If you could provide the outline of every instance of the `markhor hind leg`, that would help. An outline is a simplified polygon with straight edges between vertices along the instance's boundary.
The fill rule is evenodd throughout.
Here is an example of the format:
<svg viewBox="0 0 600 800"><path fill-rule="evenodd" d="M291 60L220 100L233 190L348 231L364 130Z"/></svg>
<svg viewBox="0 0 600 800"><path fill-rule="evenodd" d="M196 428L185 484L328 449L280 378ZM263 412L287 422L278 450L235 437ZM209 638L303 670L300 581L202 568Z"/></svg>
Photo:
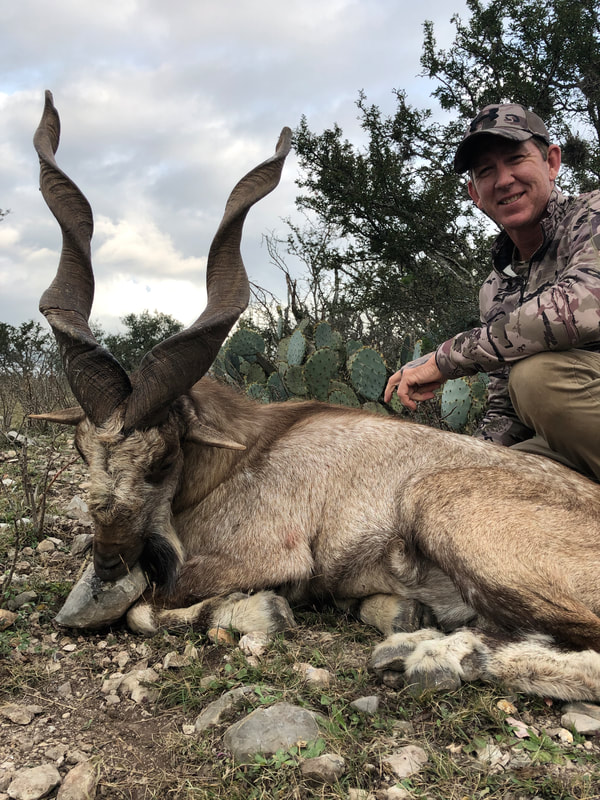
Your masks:
<svg viewBox="0 0 600 800"><path fill-rule="evenodd" d="M191 627L202 630L219 627L246 633L253 631L272 633L295 627L295 621L288 603L284 598L271 592L265 591L250 595L237 592L223 597L213 597L185 608L167 609L158 608L145 601L141 601L132 607L127 614L127 622L130 629L134 632L149 636L156 634L159 629L175 630Z"/></svg>
<svg viewBox="0 0 600 800"><path fill-rule="evenodd" d="M366 624L374 627L386 636L399 632L408 632L431 626L436 624L435 616L431 610L418 601L390 594L375 594L365 598L360 602L359 615L361 620Z"/></svg>
<svg viewBox="0 0 600 800"><path fill-rule="evenodd" d="M567 700L581 700L600 701L600 653L591 650L577 651L563 651L554 645L550 636L532 635L508 642L488 636L474 629L462 629L445 637L435 630L425 630L388 637L373 653L371 666L384 682L390 685L406 684L413 687L414 691L457 688L462 681L485 680L525 693Z"/></svg>

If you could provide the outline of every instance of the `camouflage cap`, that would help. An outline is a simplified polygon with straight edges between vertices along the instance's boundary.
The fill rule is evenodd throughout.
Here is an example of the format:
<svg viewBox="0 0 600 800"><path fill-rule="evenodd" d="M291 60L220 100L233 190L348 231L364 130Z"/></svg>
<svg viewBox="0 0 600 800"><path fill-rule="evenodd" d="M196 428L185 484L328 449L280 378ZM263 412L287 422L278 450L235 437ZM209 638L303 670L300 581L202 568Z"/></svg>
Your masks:
<svg viewBox="0 0 600 800"><path fill-rule="evenodd" d="M454 160L454 168L457 173L462 173L469 170L474 141L483 134L494 134L515 141L524 141L534 137L542 139L546 144L550 144L549 134L543 121L533 112L518 104L493 104L485 107L472 122L466 132L457 150Z"/></svg>

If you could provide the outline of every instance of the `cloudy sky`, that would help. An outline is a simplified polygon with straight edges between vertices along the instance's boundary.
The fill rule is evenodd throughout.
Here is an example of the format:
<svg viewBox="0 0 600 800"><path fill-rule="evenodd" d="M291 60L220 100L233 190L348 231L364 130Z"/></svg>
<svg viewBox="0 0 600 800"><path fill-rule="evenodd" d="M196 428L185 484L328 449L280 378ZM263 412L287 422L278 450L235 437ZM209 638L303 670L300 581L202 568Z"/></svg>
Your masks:
<svg viewBox="0 0 600 800"><path fill-rule="evenodd" d="M103 0L102 4L86 0L16 0L3 6L0 39L0 208L11 210L0 224L0 321L16 325L28 319L40 320L37 300L54 275L60 249L60 231L38 191L38 165L31 139L41 116L45 88L52 90L63 128L57 161L87 195L96 217L92 248L97 291L92 317L110 331L119 329L119 318L128 312L163 311L189 325L204 306L205 257L230 190L241 176L272 153L281 127L295 127L303 114L315 133L338 122L350 140L360 145L355 103L360 89L385 112L394 111L393 88L407 91L409 102L419 107L432 107L431 84L419 75L424 19L434 20L438 46L448 46L455 31L449 20L455 12L466 18L465 2L442 0L285 0ZM285 299L283 277L269 261L262 234L286 235L285 217L293 217L298 167L293 155L288 158L280 187L251 210L245 227L243 253L250 279Z"/></svg>

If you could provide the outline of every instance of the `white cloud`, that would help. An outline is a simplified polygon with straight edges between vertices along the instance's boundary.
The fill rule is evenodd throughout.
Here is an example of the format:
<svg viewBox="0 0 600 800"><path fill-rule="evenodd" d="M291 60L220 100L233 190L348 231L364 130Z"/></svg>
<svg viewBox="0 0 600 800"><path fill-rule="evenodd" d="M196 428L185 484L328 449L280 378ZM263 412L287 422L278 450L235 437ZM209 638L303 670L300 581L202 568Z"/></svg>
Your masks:
<svg viewBox="0 0 600 800"><path fill-rule="evenodd" d="M202 258L185 257L177 250L169 236L158 229L155 223L150 220L122 219L116 223L102 216L97 222L95 236L100 244L96 246L95 252L96 274L100 264L104 273L119 270L131 274L148 277L154 275L186 276L192 274L199 283L203 282L205 273L206 259Z"/></svg>
<svg viewBox="0 0 600 800"><path fill-rule="evenodd" d="M101 320L101 324L106 325L106 320L111 322L111 331L120 328L119 322L125 315L132 312L138 314L146 310L157 311L168 314L187 325L191 324L201 313L206 303L206 291L197 284L187 280L152 278L142 279L134 278L129 274L112 274L110 279L97 287L94 306L93 319Z"/></svg>
<svg viewBox="0 0 600 800"><path fill-rule="evenodd" d="M0 111L4 129L0 148L0 208L11 208L11 214L0 223L0 320L14 324L37 316L38 297L54 276L60 249L60 231L38 192L38 167L31 141L42 112L44 89L51 88L63 123L57 162L83 190L95 211L96 229L93 248L98 290L92 316L109 326L117 316L132 310L158 309L189 320L187 298L194 293L193 307L204 292L204 262L228 193L241 175L272 153L281 126L296 126L304 114L315 132L339 122L347 136L357 142L361 135L355 102L362 88L370 101L391 112L395 107L392 88L405 89L413 105L428 105L430 86L419 75L423 20L434 19L440 47L450 42L452 12L466 9L462 0L449 9L445 0L410 5L396 0L244 0L190 2L186 0L104 0L101 6L89 0L56 0L51 4L20 0L3 8L3 41L0 50ZM290 156L279 188L250 212L244 231L243 251L250 277L282 296L285 290L261 243L262 235L274 229L286 232L280 218L293 215L297 164Z"/></svg>

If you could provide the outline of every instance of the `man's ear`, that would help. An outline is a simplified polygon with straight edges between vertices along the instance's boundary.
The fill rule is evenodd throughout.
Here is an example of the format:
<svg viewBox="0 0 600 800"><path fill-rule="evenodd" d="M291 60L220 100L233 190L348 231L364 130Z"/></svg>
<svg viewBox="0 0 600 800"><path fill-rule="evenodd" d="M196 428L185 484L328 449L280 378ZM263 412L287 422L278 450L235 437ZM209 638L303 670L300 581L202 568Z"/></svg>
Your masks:
<svg viewBox="0 0 600 800"><path fill-rule="evenodd" d="M561 165L562 157L560 146L552 144L548 147L547 160L550 180L554 181L558 174Z"/></svg>
<svg viewBox="0 0 600 800"><path fill-rule="evenodd" d="M477 207L481 210L481 202L480 197L478 193L472 180L470 179L468 182L468 191L469 195Z"/></svg>

